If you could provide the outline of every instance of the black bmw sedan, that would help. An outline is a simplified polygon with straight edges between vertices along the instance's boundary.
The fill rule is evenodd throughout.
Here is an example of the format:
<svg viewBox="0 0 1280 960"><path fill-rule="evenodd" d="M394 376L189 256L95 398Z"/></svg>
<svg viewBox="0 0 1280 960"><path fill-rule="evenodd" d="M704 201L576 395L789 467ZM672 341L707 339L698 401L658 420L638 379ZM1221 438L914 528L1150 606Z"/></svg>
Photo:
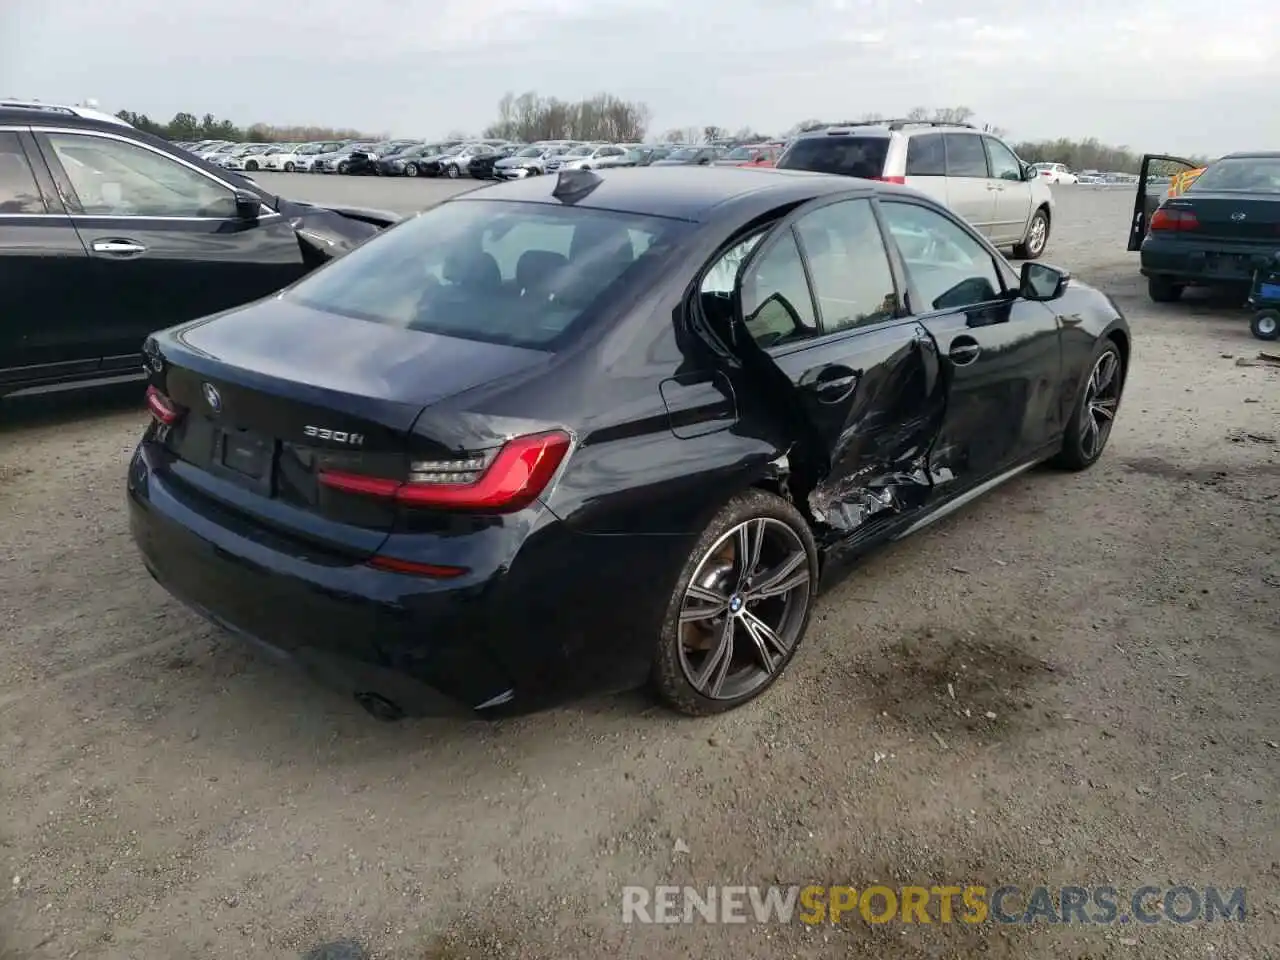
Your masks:
<svg viewBox="0 0 1280 960"><path fill-rule="evenodd" d="M798 652L820 585L873 545L908 535L1045 459L1078 471L1102 455L1118 409L1130 352L1129 327L1110 299L1046 264L1027 262L1019 275L978 233L943 207L905 188L814 173L679 169L566 172L461 195L406 221L271 298L158 333L148 341L150 423L127 470L132 533L147 569L167 590L218 624L288 654L383 717L448 712L490 716L648 683L676 710L703 715L742 705L771 686Z"/></svg>

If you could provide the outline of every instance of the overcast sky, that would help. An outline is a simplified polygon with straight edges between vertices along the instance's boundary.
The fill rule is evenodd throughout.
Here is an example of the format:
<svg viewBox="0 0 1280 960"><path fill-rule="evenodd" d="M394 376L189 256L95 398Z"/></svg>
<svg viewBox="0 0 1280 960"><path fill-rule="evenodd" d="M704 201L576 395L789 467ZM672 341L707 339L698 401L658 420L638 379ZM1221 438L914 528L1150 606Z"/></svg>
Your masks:
<svg viewBox="0 0 1280 960"><path fill-rule="evenodd" d="M0 0L0 95L74 102L90 96L112 111L125 108L166 120L179 110L225 116L237 122L313 123L423 136L483 128L504 92L531 90L572 100L604 90L651 106L654 136L672 127L713 124L778 132L805 118L850 119L871 112L898 114L914 106L969 105L980 120L1006 128L1014 140L1083 135L1152 152L1216 154L1234 149L1279 147L1274 122L1280 87L1280 4L1271 0L696 0Z"/></svg>

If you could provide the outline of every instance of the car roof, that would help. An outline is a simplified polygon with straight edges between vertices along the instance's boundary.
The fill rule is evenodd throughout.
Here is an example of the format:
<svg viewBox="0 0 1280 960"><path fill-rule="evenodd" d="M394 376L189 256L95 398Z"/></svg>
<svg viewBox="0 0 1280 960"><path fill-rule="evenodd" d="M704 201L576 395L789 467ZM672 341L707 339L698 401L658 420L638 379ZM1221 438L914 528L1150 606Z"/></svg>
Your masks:
<svg viewBox="0 0 1280 960"><path fill-rule="evenodd" d="M883 184L830 174L783 170L753 170L733 167L717 168L676 166L659 169L644 168L595 171L601 183L573 206L701 222L705 222L730 205L763 203L766 209L827 195L864 189L868 192L890 192L895 189ZM558 178L549 176L517 180L460 195L447 202L467 202L481 200L561 204L552 194Z"/></svg>
<svg viewBox="0 0 1280 960"><path fill-rule="evenodd" d="M0 124L30 126L64 126L114 130L135 129L132 125L119 118L106 113L88 108L64 106L22 101L0 100Z"/></svg>
<svg viewBox="0 0 1280 960"><path fill-rule="evenodd" d="M1218 159L1280 159L1280 152L1274 151L1242 151L1226 154Z"/></svg>

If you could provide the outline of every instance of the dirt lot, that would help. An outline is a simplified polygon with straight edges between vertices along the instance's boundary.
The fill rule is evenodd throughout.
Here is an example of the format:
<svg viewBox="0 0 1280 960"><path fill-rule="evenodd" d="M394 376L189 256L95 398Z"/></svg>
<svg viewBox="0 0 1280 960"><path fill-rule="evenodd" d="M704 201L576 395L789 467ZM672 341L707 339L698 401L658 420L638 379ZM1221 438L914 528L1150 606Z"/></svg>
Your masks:
<svg viewBox="0 0 1280 960"><path fill-rule="evenodd" d="M136 391L0 407L0 863L0 958L293 958L347 937L384 958L1105 957L1263 959L1280 945L1280 551L1280 367L1236 363L1259 354L1242 312L1203 302L1153 308L1121 249L1130 201L1126 193L1064 187L1048 258L1112 293L1133 322L1136 355L1120 420L1104 460L1085 476L1036 471L918 536L884 550L823 600L804 650L776 691L728 718L677 720L635 694L493 725L425 721L388 726L208 627L171 600L143 574L127 535L122 501L125 462L144 421ZM1102 927L952 926L623 926L620 889L625 884L877 883L915 883L1174 885L1248 887L1246 923ZM446 185L288 177L282 190L407 209L431 202Z"/></svg>

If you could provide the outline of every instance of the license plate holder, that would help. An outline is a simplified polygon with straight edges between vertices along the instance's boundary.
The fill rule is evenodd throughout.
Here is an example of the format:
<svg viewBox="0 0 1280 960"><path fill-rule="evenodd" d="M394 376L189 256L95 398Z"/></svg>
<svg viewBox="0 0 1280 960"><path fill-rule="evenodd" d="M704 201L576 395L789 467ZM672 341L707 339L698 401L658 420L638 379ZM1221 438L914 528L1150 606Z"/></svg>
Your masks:
<svg viewBox="0 0 1280 960"><path fill-rule="evenodd" d="M1245 275L1248 271L1248 257L1241 254L1211 254L1206 259L1207 272L1216 275Z"/></svg>
<svg viewBox="0 0 1280 960"><path fill-rule="evenodd" d="M225 474L250 487L267 491L271 490L276 453L276 444L274 440L248 430L224 429L218 431L215 447L216 462Z"/></svg>

